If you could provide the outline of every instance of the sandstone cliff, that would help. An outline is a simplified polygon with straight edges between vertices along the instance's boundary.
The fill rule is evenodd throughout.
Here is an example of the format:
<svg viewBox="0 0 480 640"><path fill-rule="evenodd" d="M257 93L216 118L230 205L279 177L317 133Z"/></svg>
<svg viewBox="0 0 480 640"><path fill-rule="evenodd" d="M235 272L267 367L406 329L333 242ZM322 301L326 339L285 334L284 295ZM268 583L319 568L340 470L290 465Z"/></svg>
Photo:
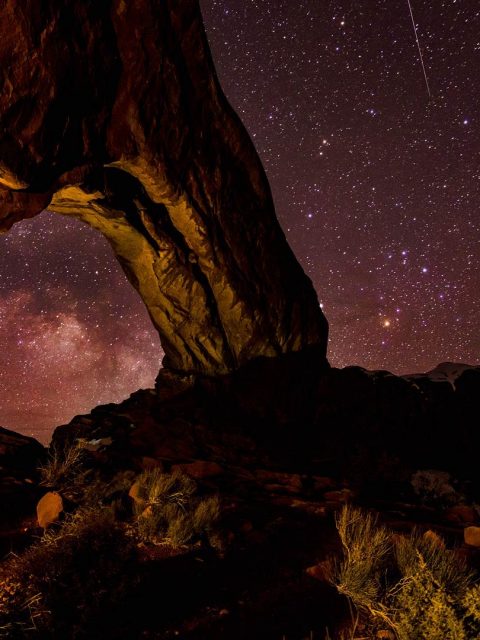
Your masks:
<svg viewBox="0 0 480 640"><path fill-rule="evenodd" d="M326 358L327 326L311 283L292 254L277 220L267 179L249 136L223 94L216 76L196 0L153 0L89 2L82 0L48 0L40 5L36 0L7 0L2 6L0 28L0 67L2 71L0 103L0 229L7 230L16 222L46 209L83 220L106 236L133 286L138 290L159 333L166 356L164 365L181 372L226 373L259 356L274 356L315 346L320 360Z"/></svg>

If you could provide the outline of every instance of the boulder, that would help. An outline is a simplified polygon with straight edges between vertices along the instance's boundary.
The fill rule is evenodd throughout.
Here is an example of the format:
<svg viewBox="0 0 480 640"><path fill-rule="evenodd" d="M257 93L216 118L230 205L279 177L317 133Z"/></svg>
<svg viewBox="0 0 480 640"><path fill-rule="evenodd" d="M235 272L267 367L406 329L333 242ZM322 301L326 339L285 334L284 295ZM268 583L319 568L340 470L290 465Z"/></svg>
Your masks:
<svg viewBox="0 0 480 640"><path fill-rule="evenodd" d="M37 505L37 518L39 526L45 529L50 525L58 521L64 509L63 499L58 492L47 492L40 500Z"/></svg>
<svg viewBox="0 0 480 640"><path fill-rule="evenodd" d="M464 540L466 544L475 547L480 547L480 527L473 526L469 526L464 529Z"/></svg>

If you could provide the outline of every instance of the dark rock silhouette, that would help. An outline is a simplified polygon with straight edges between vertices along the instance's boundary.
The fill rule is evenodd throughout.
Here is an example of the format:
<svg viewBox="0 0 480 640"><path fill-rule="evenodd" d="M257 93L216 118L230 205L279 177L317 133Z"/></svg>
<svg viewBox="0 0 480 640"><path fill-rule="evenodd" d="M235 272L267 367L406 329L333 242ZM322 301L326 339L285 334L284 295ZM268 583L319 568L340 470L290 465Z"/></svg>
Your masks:
<svg viewBox="0 0 480 640"><path fill-rule="evenodd" d="M259 356L274 356L315 346L321 360L325 358L328 328L312 286L291 251L277 221L266 176L250 138L221 91L216 75L196 0L152 0L97 2L50 0L39 6L36 0L6 1L2 7L0 59L4 79L0 96L0 230L46 209L81 219L105 235L133 285L139 291L158 330L166 356L164 365L178 371L216 375L231 371Z"/></svg>
<svg viewBox="0 0 480 640"><path fill-rule="evenodd" d="M37 483L39 479L38 466L45 462L46 456L46 449L34 439L4 428L0 426L0 499L2 506L0 522L0 553L2 549L2 535L4 530L16 525L24 517L31 516L40 494Z"/></svg>
<svg viewBox="0 0 480 640"><path fill-rule="evenodd" d="M60 449L80 439L98 444L96 454L99 464L115 469L141 466L143 456L174 463L204 460L242 467L261 466L346 479L349 484L377 494L393 492L396 484L409 484L412 473L419 469L443 469L469 482L473 492L480 497L480 476L477 451L480 444L480 368L463 365L443 365L429 373L403 377L384 371L368 371L358 366L322 371L307 368L302 375L292 354L286 360L284 369L275 360L265 359L251 364L235 374L214 380L197 379L195 384L163 398L154 390L140 390L120 404L99 406L88 415L77 417L54 431L53 442ZM444 380L446 368L450 382Z"/></svg>

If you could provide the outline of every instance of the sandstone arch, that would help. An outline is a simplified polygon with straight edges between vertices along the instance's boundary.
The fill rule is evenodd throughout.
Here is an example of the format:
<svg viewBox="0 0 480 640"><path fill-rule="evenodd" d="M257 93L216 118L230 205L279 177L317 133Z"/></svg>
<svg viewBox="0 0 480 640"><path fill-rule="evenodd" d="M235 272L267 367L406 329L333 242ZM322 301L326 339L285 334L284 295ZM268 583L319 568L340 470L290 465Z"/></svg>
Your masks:
<svg viewBox="0 0 480 640"><path fill-rule="evenodd" d="M215 375L230 372L258 356L274 356L315 346L325 358L328 325L319 307L315 291L291 251L276 218L267 179L249 136L223 95L214 71L197 0L45 0L5 0L0 7L0 229L7 230L17 221L48 208L60 214L77 216L102 232L110 242L129 279L141 295L158 330L166 356L163 364L174 370Z"/></svg>

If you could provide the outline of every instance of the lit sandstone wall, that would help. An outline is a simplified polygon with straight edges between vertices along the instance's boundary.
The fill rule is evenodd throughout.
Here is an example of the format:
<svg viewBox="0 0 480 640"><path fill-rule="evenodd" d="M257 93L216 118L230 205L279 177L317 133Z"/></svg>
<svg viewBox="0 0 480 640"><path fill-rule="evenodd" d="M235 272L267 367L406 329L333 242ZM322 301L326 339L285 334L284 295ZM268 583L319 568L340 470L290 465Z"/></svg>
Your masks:
<svg viewBox="0 0 480 640"><path fill-rule="evenodd" d="M16 222L46 209L81 219L105 234L133 286L138 290L159 333L166 356L163 365L181 371L195 371L214 375L227 372L260 355L273 356L315 345L324 356L327 342L327 323L320 310L314 289L293 255L276 218L267 179L250 138L222 92L214 70L197 0L5 0L0 7L0 229L7 230Z"/></svg>

